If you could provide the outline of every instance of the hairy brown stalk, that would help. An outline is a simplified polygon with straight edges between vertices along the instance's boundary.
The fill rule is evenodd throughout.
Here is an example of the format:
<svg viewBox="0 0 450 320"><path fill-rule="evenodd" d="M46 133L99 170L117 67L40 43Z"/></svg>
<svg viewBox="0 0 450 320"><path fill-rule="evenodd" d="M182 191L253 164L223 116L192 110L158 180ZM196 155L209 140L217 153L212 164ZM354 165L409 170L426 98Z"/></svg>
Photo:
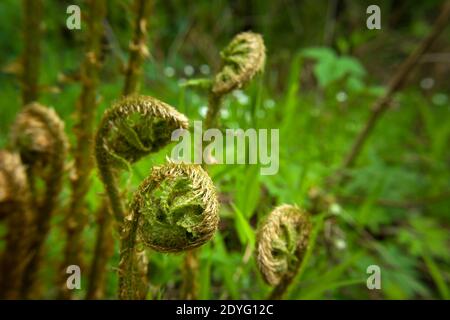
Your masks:
<svg viewBox="0 0 450 320"><path fill-rule="evenodd" d="M25 168L22 163L19 155L6 151L0 151L0 213L5 216L6 223L8 230L6 237L6 244L0 260L0 299L17 299L21 298L20 291L23 277L23 273L28 259L28 241L27 233L33 228L30 224L31 220L30 199L30 192Z"/></svg>
<svg viewBox="0 0 450 320"><path fill-rule="evenodd" d="M150 54L148 53L147 40L148 18L152 4L150 0L134 0L134 12L135 16L134 35L129 47L130 55L128 63L125 72L125 84L123 94L127 95L138 92L138 88L140 80L140 76L142 71L142 62Z"/></svg>
<svg viewBox="0 0 450 320"><path fill-rule="evenodd" d="M38 99L39 89L38 91L41 51L40 45L42 33L41 25L43 6L41 0L22 0L23 12L23 22L24 46L22 59L23 67L21 78L22 86L22 94L23 106Z"/></svg>
<svg viewBox="0 0 450 320"><path fill-rule="evenodd" d="M81 77L82 91L77 106L76 114L77 120L74 129L77 141L74 151L74 171L71 177L72 192L65 224L67 238L63 261L60 268L59 299L71 299L73 291L68 289L66 283L67 277L66 268L71 265L77 265L83 268L84 264L82 258L83 246L81 237L87 221L85 198L89 190L91 179L91 172L93 168L93 147L94 123L97 106L97 88L99 84L99 72L100 66L101 44L103 33L103 23L106 13L106 0L89 0L88 5L88 16L86 20L86 46L85 57L81 67Z"/></svg>
<svg viewBox="0 0 450 320"><path fill-rule="evenodd" d="M57 200L61 190L64 167L68 146L67 138L64 131L64 124L53 109L41 105L37 103L31 103L20 112L12 128L11 141L12 146L20 155L23 163L27 166L28 176L34 178L29 181L32 196L33 216L32 220L33 229L27 234L30 245L29 257L25 270L21 288L21 297L26 298L35 298L40 296L40 288L38 280L38 272L42 260L44 245L50 226L50 219L57 204ZM38 179L43 181L45 188L37 188L35 185Z"/></svg>
<svg viewBox="0 0 450 320"><path fill-rule="evenodd" d="M196 300L198 296L198 272L199 268L198 253L198 249L194 249L186 252L185 256L182 270L182 274L183 280L181 290L181 298L188 300Z"/></svg>
<svg viewBox="0 0 450 320"><path fill-rule="evenodd" d="M84 265L81 256L82 251L81 234L86 223L86 216L84 199L89 189L90 181L90 175L93 165L92 156L93 122L95 118L95 112L97 103L96 98L98 83L98 76L100 65L101 41L103 34L103 22L106 12L106 5L104 0L99 1L89 1L88 6L89 14L87 20L86 53L84 61L81 67L81 74L82 92L77 105L77 122L74 129L77 137L77 145L74 151L75 157L75 163L74 174L72 178L72 193L67 220L66 219L67 240L64 260L61 267L61 279L59 297L61 299L67 299L71 298L71 291L67 290L65 269L70 265L75 264L80 266Z"/></svg>
<svg viewBox="0 0 450 320"><path fill-rule="evenodd" d="M92 300L93 299L102 299L104 295L107 267L106 268L109 258L114 254L114 238L112 233L114 220L111 218L111 214L109 211L107 200L104 199L97 212L97 225L98 227L96 237L96 241L93 258L90 267L88 285L86 299Z"/></svg>

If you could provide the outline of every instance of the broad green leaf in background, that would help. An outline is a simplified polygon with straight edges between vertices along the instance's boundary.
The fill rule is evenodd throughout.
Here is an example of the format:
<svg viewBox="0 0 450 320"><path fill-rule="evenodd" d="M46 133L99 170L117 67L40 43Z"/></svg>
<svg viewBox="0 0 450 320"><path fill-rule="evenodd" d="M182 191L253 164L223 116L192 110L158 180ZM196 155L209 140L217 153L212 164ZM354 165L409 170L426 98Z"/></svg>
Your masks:
<svg viewBox="0 0 450 320"><path fill-rule="evenodd" d="M332 49L324 47L317 47L313 48L308 48L303 51L303 57L310 58L316 60L316 64L314 68L314 73L321 87L325 88L335 81L342 79L346 76L348 76L348 88L356 91L362 89L363 86L362 79L366 74L365 68L362 65L358 60L350 56L338 56Z"/></svg>

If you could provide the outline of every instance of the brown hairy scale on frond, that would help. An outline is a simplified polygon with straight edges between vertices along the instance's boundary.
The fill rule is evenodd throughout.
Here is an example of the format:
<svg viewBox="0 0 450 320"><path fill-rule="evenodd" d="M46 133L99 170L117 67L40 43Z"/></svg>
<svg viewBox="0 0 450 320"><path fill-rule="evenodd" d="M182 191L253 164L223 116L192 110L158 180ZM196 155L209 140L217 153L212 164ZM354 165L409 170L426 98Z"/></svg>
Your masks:
<svg viewBox="0 0 450 320"><path fill-rule="evenodd" d="M258 231L257 240L257 263L265 281L272 286L276 286L285 278L290 278L294 276L300 265L307 248L311 231L311 225L308 214L295 206L287 205L283 205L274 209L269 215Z"/></svg>
<svg viewBox="0 0 450 320"><path fill-rule="evenodd" d="M130 95L122 98L109 109L104 114L96 134L95 147L95 153L101 179L106 189L110 202L110 206L117 220L121 223L125 215L125 210L120 197L115 174L118 169L128 169L130 164L151 153L156 152L170 143L172 132L177 129L186 129L188 125L188 119L171 106L150 96L136 95Z"/></svg>
<svg viewBox="0 0 450 320"><path fill-rule="evenodd" d="M217 74L213 83L212 90L215 95L221 96L241 87L248 83L257 73L263 71L266 57L266 51L262 36L256 33L250 32L243 32L234 37L227 47L221 52L221 57L223 61L223 65L221 71Z"/></svg>
<svg viewBox="0 0 450 320"><path fill-rule="evenodd" d="M188 120L185 116L169 105L152 97L139 95L130 95L121 99L105 112L98 129L95 142L95 153L101 179L105 187L109 200L110 207L121 228L121 257L119 265L120 270L119 277L119 295L121 299L145 299L146 290L143 281L143 268L136 267L139 261L143 261L137 251L134 250L136 239L136 230L130 234L130 226L129 215L123 203L117 181L117 175L120 169L128 169L130 165L143 157L159 150L170 143L173 131L177 129L186 129L188 125Z"/></svg>
<svg viewBox="0 0 450 320"><path fill-rule="evenodd" d="M210 88L208 103L208 110L205 122L206 129L212 128L217 125L222 98L233 90L238 89L249 83L258 72L263 72L266 58L264 41L261 35L251 32L243 32L234 37L227 47L220 53L223 61L222 68L216 75L211 85L207 84Z"/></svg>
<svg viewBox="0 0 450 320"><path fill-rule="evenodd" d="M25 169L18 154L9 152L4 150L0 150L0 215L8 215L9 212L13 211L17 204L28 200L29 192L27 179Z"/></svg>
<svg viewBox="0 0 450 320"><path fill-rule="evenodd" d="M64 130L64 123L58 116L54 110L37 103L30 103L20 112L12 128L11 141L12 147L20 154L22 161L26 167L28 182L30 186L33 217L33 230L29 232L30 246L34 249L31 253L24 274L24 278L22 283L21 294L24 298L32 298L40 296L37 275L42 258L44 243L50 227L51 216L57 204L57 200L60 192L65 168L65 163L68 147L68 140ZM44 182L45 188L37 188L36 177L40 177Z"/></svg>

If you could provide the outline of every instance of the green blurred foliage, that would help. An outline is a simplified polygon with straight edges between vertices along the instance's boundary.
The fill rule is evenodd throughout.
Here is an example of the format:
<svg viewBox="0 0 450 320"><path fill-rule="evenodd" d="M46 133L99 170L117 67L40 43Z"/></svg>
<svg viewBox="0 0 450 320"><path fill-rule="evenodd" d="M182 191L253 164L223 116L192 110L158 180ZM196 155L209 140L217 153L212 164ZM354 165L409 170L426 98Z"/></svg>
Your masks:
<svg viewBox="0 0 450 320"><path fill-rule="evenodd" d="M275 176L260 176L258 166L228 165L213 165L209 171L220 193L222 221L219 234L200 251L200 298L262 299L270 290L258 273L254 257L256 228L265 215L277 204L289 203L307 207L309 189L322 186L325 178L337 168L367 118L371 103L384 92L386 81L398 65L427 33L441 2L378 1L382 11L382 30L367 30L365 26L365 9L371 1L230 1L173 1L157 1L151 20L149 47L151 56L145 63L141 91L175 106L192 120L200 120L204 116L208 98L203 92L181 85L187 80L199 77L209 77L220 66L218 53L235 33L248 29L262 33L267 46L268 63L264 74L246 88L227 97L223 102L222 125L231 128L280 128L280 170ZM422 64L376 127L355 167L350 170L351 179L347 185L334 191L338 199L331 224L320 215L314 217L315 233L313 245L287 297L293 299L376 299L449 298L450 264L450 172L450 109L447 56L446 62ZM83 56L83 31L65 30L65 6L75 3L84 8L84 1L58 1L46 0L40 102L54 107L66 124L66 130L73 143L72 116L81 88L76 81L61 80L76 75ZM7 146L9 128L20 107L20 86L13 68L19 63L21 48L21 10L19 0L2 0L0 6L0 146ZM122 92L123 79L120 69L126 60L131 31L130 1L110 0L108 12L98 118ZM180 287L182 256L150 253L150 276L153 292L159 298L175 298ZM59 264L64 244L62 224L70 192L67 178L60 199L60 208L52 222L52 231L47 241L47 260L42 275L50 298L54 295L55 269ZM95 171L87 201L89 224L84 233L87 260L91 258L95 241L95 210L101 203L103 188ZM171 150L169 146L156 155L142 160L123 176L122 182L133 191L154 165L164 162ZM108 265L107 298L116 298L118 251ZM382 269L382 290L368 290L366 268L374 263ZM448 28L436 47L443 52L450 49ZM433 88L420 87L421 79L433 78Z"/></svg>

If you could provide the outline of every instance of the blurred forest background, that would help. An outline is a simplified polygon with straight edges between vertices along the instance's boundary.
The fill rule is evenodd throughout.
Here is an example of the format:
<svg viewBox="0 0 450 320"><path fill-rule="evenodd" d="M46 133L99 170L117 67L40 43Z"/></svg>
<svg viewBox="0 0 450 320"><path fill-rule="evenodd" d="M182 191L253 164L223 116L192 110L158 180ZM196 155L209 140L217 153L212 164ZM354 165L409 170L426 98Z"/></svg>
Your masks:
<svg viewBox="0 0 450 320"><path fill-rule="evenodd" d="M220 50L239 32L249 30L262 34L267 48L267 62L264 73L249 85L226 98L221 112L222 126L232 128L280 128L280 170L275 176L261 176L257 165L213 165L208 171L220 194L220 232L200 250L200 268L199 299L264 299L271 288L261 280L254 258L255 232L259 221L277 205L285 203L296 204L313 212L315 238L312 252L286 299L449 299L450 263L450 83L450 28L446 28L428 53L423 56L402 89L395 96L386 113L382 115L354 165L348 169L346 182L328 192L326 209L314 210L312 199L322 192L326 179L338 169L368 117L373 102L385 93L387 83L398 67L429 33L444 1L351 1L347 0L315 1L311 0L193 1L155 1L149 19L148 57L144 62L140 93L153 96L174 106L193 120L204 119L208 97L200 91L181 85L189 79L212 76L220 67ZM84 1L44 0L44 10L39 102L53 107L64 121L71 145L75 143L73 131L75 105L81 90L77 77L84 53L85 24L81 30L67 30L67 5L78 4L84 10ZM1 0L0 8L0 148L7 146L10 128L21 106L20 84L17 78L17 65L23 49L22 12L20 0ZM128 57L128 45L132 37L133 17L128 0L109 0L104 30L97 124L103 112L121 95L123 84L123 69ZM65 239L63 224L70 195L69 175L72 162L68 161L64 185L45 246L45 257L40 277L43 283L45 298L54 298L57 269L61 264ZM149 265L151 292L158 298L175 298L181 282L182 255L151 253ZM92 260L97 225L95 212L102 204L103 187L95 170L85 207L89 222L83 233L83 255L86 261ZM171 150L171 145L154 156L146 157L133 167L130 189L134 190L155 164L162 163ZM118 253L117 247L107 269L105 298L116 298ZM368 290L366 268L370 265L379 265L382 273L382 290ZM372 3L381 7L381 30L368 30L366 9ZM82 289L74 293L77 298L85 297L87 269L82 265ZM3 237L7 230L3 223L0 233Z"/></svg>

